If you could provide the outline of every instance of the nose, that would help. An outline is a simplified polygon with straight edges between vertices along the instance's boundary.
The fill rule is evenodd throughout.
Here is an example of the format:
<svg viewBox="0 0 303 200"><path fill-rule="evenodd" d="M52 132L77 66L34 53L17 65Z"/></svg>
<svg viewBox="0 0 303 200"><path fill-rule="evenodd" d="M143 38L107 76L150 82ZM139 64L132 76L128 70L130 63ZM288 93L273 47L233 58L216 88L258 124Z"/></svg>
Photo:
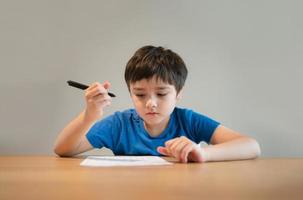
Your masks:
<svg viewBox="0 0 303 200"><path fill-rule="evenodd" d="M147 100L146 105L146 107L149 109L158 107L157 106L157 99L154 97L152 96Z"/></svg>

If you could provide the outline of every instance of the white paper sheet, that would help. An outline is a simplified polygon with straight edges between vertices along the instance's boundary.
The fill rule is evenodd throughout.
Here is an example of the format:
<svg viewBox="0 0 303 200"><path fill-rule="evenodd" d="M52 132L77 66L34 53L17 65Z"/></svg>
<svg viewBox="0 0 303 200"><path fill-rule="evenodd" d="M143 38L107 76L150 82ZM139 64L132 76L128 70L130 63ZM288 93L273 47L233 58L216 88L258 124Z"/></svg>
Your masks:
<svg viewBox="0 0 303 200"><path fill-rule="evenodd" d="M121 166L138 166L157 165L168 165L173 164L159 157L155 156L88 156L85 160L80 163L81 166L100 167Z"/></svg>

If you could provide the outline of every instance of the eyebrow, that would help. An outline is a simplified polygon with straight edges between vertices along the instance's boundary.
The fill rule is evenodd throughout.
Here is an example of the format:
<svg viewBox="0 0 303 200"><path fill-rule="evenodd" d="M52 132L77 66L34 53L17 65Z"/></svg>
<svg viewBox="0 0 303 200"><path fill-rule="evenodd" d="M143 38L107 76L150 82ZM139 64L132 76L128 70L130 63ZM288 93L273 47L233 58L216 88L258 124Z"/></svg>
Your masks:
<svg viewBox="0 0 303 200"><path fill-rule="evenodd" d="M133 90L137 90L140 91L144 90L144 88L134 87L133 86Z"/></svg>
<svg viewBox="0 0 303 200"><path fill-rule="evenodd" d="M156 89L161 90L170 89L170 87L166 86L159 86L161 87L157 87Z"/></svg>
<svg viewBox="0 0 303 200"><path fill-rule="evenodd" d="M155 88L158 90L161 90L170 89L170 87L166 86L160 86ZM146 89L139 87L133 87L133 90L142 91Z"/></svg>

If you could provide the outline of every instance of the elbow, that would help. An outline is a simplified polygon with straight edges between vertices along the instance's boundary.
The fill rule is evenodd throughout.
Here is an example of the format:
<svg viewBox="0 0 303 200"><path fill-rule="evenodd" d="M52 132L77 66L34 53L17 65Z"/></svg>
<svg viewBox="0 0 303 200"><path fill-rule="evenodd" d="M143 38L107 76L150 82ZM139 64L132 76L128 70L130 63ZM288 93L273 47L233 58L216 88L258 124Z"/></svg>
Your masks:
<svg viewBox="0 0 303 200"><path fill-rule="evenodd" d="M256 147L257 145L256 150L256 158L261 156L261 150L260 146L258 142L256 142Z"/></svg>
<svg viewBox="0 0 303 200"><path fill-rule="evenodd" d="M55 144L55 147L53 149L54 153L60 157L64 157L64 153L59 149L61 148L58 148Z"/></svg>
<svg viewBox="0 0 303 200"><path fill-rule="evenodd" d="M55 145L53 149L54 153L60 157L71 157L72 155L68 153L61 148L60 146L56 145Z"/></svg>
<svg viewBox="0 0 303 200"><path fill-rule="evenodd" d="M251 153L252 151L252 158L257 158L261 156L261 149L259 144L255 139L251 138L250 137L252 150Z"/></svg>

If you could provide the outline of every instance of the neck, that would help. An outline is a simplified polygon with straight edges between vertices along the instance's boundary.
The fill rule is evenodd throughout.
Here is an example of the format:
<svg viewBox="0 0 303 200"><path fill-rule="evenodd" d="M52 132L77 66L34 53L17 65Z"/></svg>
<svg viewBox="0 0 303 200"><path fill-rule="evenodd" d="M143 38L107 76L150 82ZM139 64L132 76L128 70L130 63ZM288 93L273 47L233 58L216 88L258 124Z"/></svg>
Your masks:
<svg viewBox="0 0 303 200"><path fill-rule="evenodd" d="M150 125L144 122L144 127L149 134L150 136L155 137L159 136L165 129L168 125L169 120L170 118L168 117L167 119L160 124L154 125Z"/></svg>

